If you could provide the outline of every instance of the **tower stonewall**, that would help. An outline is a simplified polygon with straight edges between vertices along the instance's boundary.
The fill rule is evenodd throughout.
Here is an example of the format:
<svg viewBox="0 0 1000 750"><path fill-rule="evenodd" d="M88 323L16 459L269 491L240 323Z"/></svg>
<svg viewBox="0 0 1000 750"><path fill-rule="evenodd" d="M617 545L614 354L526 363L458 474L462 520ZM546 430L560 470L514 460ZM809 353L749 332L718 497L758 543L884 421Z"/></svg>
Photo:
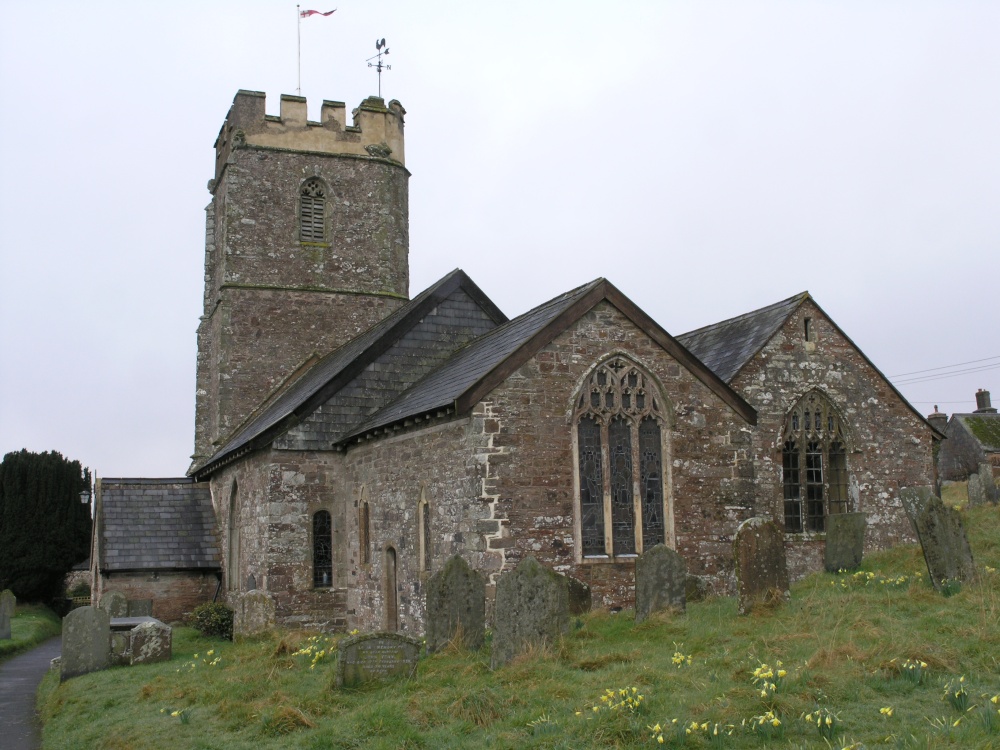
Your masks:
<svg viewBox="0 0 1000 750"><path fill-rule="evenodd" d="M282 94L279 116L266 115L264 93L239 90L216 141L215 175L208 185L213 198L207 208L204 311L198 329L196 429L192 469L210 457L268 397L307 365L336 349L392 312L408 300L408 171L404 164L404 110L400 103L369 96L353 113L353 125L347 125L344 102L323 101L320 122L308 121L306 98Z"/></svg>

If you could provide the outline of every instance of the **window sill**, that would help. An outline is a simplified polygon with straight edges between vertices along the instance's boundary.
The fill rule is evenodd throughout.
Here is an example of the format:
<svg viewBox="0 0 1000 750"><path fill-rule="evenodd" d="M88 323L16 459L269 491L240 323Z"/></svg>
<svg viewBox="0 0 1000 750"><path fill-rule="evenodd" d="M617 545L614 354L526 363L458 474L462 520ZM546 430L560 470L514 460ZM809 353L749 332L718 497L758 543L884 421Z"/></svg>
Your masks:
<svg viewBox="0 0 1000 750"><path fill-rule="evenodd" d="M634 564L640 555L634 554L628 554L615 556L601 555L589 555L582 558L581 563L585 565L600 564Z"/></svg>
<svg viewBox="0 0 1000 750"><path fill-rule="evenodd" d="M820 541L825 541L827 534L825 531L821 532L812 531L794 532L790 532L786 531L785 534L786 539L797 542Z"/></svg>
<svg viewBox="0 0 1000 750"><path fill-rule="evenodd" d="M303 247L316 247L327 248L331 247L331 243L325 242L317 242L299 241L299 245Z"/></svg>

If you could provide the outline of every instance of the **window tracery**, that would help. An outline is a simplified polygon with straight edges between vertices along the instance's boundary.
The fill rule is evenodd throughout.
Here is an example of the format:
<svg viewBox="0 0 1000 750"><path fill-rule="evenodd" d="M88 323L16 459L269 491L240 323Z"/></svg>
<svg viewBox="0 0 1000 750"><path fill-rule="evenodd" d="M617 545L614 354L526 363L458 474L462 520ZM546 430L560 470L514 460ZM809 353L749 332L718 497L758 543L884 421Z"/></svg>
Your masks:
<svg viewBox="0 0 1000 750"><path fill-rule="evenodd" d="M650 376L637 365L622 356L615 356L597 368L575 400L576 455L581 549L584 557L609 557L634 555L659 543L667 543L668 535L664 465L664 430L667 423L663 399Z"/></svg>
<svg viewBox="0 0 1000 750"><path fill-rule="evenodd" d="M782 439L782 480L784 503L785 530L792 533L807 531L821 532L825 530L825 519L828 514L850 512L845 441L839 417L827 398L819 392L811 392L802 398L786 417Z"/></svg>

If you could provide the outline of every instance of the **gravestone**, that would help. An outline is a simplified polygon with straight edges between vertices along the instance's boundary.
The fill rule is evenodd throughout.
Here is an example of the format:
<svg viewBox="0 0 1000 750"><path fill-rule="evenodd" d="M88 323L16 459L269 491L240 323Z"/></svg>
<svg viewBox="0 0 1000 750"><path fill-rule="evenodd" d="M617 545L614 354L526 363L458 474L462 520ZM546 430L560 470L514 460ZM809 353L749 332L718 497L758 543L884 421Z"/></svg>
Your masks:
<svg viewBox="0 0 1000 750"><path fill-rule="evenodd" d="M141 623L129 632L130 644L131 664L153 663L171 660L172 654L172 629L167 625L158 621Z"/></svg>
<svg viewBox="0 0 1000 750"><path fill-rule="evenodd" d="M589 613L592 607L592 596L590 586L586 583L570 576L564 576L568 585L569 601L569 613L572 615L579 615Z"/></svg>
<svg viewBox="0 0 1000 750"><path fill-rule="evenodd" d="M674 550L662 544L658 544L642 554L636 561L635 574L635 622L640 623L655 612L670 609L685 611L686 603L687 568L684 559Z"/></svg>
<svg viewBox="0 0 1000 750"><path fill-rule="evenodd" d="M392 678L409 678L415 674L421 644L418 639L396 633L376 633L348 637L339 642L335 679L337 687L351 687L377 680Z"/></svg>
<svg viewBox="0 0 1000 750"><path fill-rule="evenodd" d="M967 582L975 577L974 561L961 518L957 511L944 505L940 498L934 496L917 519L917 529L925 560L934 588L940 591L947 586L946 582L951 581Z"/></svg>
<svg viewBox="0 0 1000 750"><path fill-rule="evenodd" d="M826 519L825 567L827 572L835 573L841 570L852 571L857 569L862 562L867 521L865 513L840 513L830 514Z"/></svg>
<svg viewBox="0 0 1000 750"><path fill-rule="evenodd" d="M495 613L492 644L491 669L505 664L528 648L548 646L569 629L569 587L565 577L544 567L534 557L528 556L514 570L501 576L496 585Z"/></svg>
<svg viewBox="0 0 1000 750"><path fill-rule="evenodd" d="M4 590L0 595L0 639L12 639L12 629L11 622L16 606L16 598L10 590Z"/></svg>
<svg viewBox="0 0 1000 750"><path fill-rule="evenodd" d="M130 641L129 632L112 629L110 635L110 653L109 658L110 666L126 666L131 663Z"/></svg>
<svg viewBox="0 0 1000 750"><path fill-rule="evenodd" d="M137 600L128 600L127 605L127 617L152 617L152 609L153 599L139 599Z"/></svg>
<svg viewBox="0 0 1000 750"><path fill-rule="evenodd" d="M968 503L968 507L974 507L986 504L986 497L980 475L976 473L969 474L967 485Z"/></svg>
<svg viewBox="0 0 1000 750"><path fill-rule="evenodd" d="M110 659L110 617L106 611L97 607L86 606L71 610L62 622L61 681L75 676L108 668Z"/></svg>
<svg viewBox="0 0 1000 750"><path fill-rule="evenodd" d="M1000 488L998 488L994 477L991 464L987 463L979 463L979 474L982 487L986 502L997 504L1000 500Z"/></svg>
<svg viewBox="0 0 1000 750"><path fill-rule="evenodd" d="M459 635L462 646L470 650L478 650L482 645L485 633L485 580L481 574L474 570L458 555L454 555L447 561L442 569L430 577L427 583L425 618L425 632L428 653L432 653L443 648Z"/></svg>
<svg viewBox="0 0 1000 750"><path fill-rule="evenodd" d="M233 628L234 636L251 636L267 632L275 628L275 604L273 596L265 591L258 589L237 596L230 594L230 601L234 609Z"/></svg>
<svg viewBox="0 0 1000 750"><path fill-rule="evenodd" d="M685 592L685 599L689 602L703 601L708 597L710 590L710 585L709 581L706 577L691 574L686 577Z"/></svg>
<svg viewBox="0 0 1000 750"><path fill-rule="evenodd" d="M108 614L110 618L128 617L128 604L126 596L122 592L116 591L107 591L102 594L98 607Z"/></svg>
<svg viewBox="0 0 1000 750"><path fill-rule="evenodd" d="M901 488L900 493L900 497L901 503L915 533L917 532L916 521L919 515L927 505L931 497L935 495L934 487L926 486L908 488Z"/></svg>
<svg viewBox="0 0 1000 750"><path fill-rule="evenodd" d="M738 612L742 615L749 614L757 602L769 603L789 597L789 584L783 532L771 519L756 517L744 521L738 528L733 545L738 595Z"/></svg>

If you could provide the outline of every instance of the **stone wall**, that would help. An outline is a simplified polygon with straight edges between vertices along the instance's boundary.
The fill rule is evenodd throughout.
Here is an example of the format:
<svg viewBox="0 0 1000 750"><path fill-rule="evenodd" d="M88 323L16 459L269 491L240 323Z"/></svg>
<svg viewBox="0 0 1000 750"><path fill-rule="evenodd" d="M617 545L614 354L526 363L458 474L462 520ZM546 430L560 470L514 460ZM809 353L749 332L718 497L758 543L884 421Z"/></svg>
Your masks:
<svg viewBox="0 0 1000 750"><path fill-rule="evenodd" d="M731 588L732 536L740 522L753 515L749 426L724 402L609 303L603 302L563 333L491 393L477 409L476 419L481 419L491 452L482 457L484 494L495 506L491 517L500 520L501 534L488 543L504 553L505 570L531 554L545 565L590 584L595 606L632 606L634 558L623 558L615 562L582 558L574 526L576 496L572 412L574 399L596 364L617 352L636 361L659 380L673 420L663 458L666 494L672 498L673 545L684 558L691 574L710 576L723 591Z"/></svg>
<svg viewBox="0 0 1000 750"><path fill-rule="evenodd" d="M152 616L166 623L186 621L196 606L212 601L219 589L219 578L215 572L182 571L165 571L137 573L104 573L97 582L101 591L120 591L128 600L152 599ZM92 596L93 603L99 601L100 596L96 591Z"/></svg>
<svg viewBox="0 0 1000 750"><path fill-rule="evenodd" d="M235 105L230 117L243 118L235 129L248 129L260 103L259 137L235 138L223 150L226 155L212 184L213 200L207 212L204 311L199 328L195 463L214 453L213 443L226 438L273 390L314 353L322 357L397 309L408 297L408 172L401 162L402 114L398 113L399 156L370 156L358 142L358 133L339 140L330 133L329 143L284 136L293 130L305 134L315 129L289 110L289 122L277 126L263 117L263 98L243 96L253 113ZM299 193L304 180L319 177L326 189L325 242L299 242Z"/></svg>
<svg viewBox="0 0 1000 750"><path fill-rule="evenodd" d="M856 510L868 514L866 550L882 549L916 540L899 500L899 488L933 484L932 431L928 424L915 413L859 351L811 301L805 301L748 365L736 375L731 385L758 410L758 427L754 434L753 449L760 515L770 516L783 525L782 460L782 432L785 416L801 397L814 388L826 394L839 411L846 433L850 493ZM793 580L823 567L823 535L814 533L786 534L790 572ZM810 317L814 341L805 341L804 319Z"/></svg>
<svg viewBox="0 0 1000 750"><path fill-rule="evenodd" d="M978 472L980 463L988 463L990 459L966 426L957 415L953 415L946 430L947 440L943 441L938 456L938 468L940 479L944 481L967 481L970 474ZM976 415L964 415L969 418Z"/></svg>

